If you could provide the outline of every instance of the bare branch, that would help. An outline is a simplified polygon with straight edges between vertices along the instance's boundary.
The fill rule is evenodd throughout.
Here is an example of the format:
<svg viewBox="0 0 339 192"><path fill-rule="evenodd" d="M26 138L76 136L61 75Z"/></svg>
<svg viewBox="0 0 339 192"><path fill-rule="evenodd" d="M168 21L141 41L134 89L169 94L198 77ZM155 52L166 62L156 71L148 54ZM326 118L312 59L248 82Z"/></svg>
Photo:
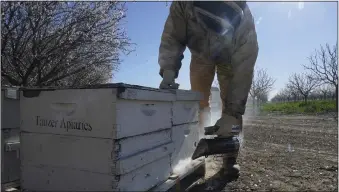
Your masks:
<svg viewBox="0 0 339 192"><path fill-rule="evenodd" d="M309 70L314 78L318 79L317 80L327 84L329 83L334 85L335 86L339 85L338 84L338 64L337 59L338 61L337 48L337 44L335 45L331 48L329 44L326 44L325 48L322 46L320 46L320 49L315 51L314 54L309 57L309 59L310 63L307 65L303 65L305 69Z"/></svg>

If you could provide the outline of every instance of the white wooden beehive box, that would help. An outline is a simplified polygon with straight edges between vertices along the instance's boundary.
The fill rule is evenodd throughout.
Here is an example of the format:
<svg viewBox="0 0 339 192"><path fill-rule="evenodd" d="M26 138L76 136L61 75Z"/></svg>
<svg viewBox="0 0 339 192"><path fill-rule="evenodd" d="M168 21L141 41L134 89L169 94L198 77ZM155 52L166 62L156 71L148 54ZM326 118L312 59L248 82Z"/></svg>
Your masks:
<svg viewBox="0 0 339 192"><path fill-rule="evenodd" d="M17 87L2 87L1 90L1 184L4 185L14 182L19 181L20 177L20 162L19 151L20 143L19 139L20 129L20 109L19 92Z"/></svg>
<svg viewBox="0 0 339 192"><path fill-rule="evenodd" d="M199 138L196 126L198 119L199 102L201 95L194 92L181 90L173 91L168 91L124 84L106 84L96 86L73 89L24 89L21 94L21 149L22 190L55 191L146 191L166 180L174 170L173 164L177 162L179 158L184 158L191 155ZM181 132L187 135L182 137ZM188 136L191 140L185 140Z"/></svg>

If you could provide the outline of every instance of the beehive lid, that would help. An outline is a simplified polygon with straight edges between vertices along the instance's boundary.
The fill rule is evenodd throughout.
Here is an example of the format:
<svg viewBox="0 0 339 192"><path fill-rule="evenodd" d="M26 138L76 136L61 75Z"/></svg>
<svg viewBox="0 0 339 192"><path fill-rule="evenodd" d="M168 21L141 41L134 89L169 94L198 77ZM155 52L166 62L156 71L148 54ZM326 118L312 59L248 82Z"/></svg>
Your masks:
<svg viewBox="0 0 339 192"><path fill-rule="evenodd" d="M34 97L39 95L41 91L67 90L68 89L117 89L117 98L124 99L141 99L139 98L133 98L133 96L137 90L145 91L150 92L148 91L154 92L161 93L165 94L163 99L172 101L179 100L200 100L203 98L201 93L193 91L187 90L165 90L148 87L144 86L127 84L123 83L109 83L105 84L99 84L82 86L72 87L45 87L41 88L37 87L25 88L20 89L23 91L23 96L28 97Z"/></svg>

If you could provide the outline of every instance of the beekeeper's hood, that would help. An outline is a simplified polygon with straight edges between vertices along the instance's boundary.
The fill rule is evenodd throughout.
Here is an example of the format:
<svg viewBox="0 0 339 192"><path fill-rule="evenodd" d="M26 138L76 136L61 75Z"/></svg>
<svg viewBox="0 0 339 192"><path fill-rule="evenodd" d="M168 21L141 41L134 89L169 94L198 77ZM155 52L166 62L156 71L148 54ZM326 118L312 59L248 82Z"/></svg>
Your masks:
<svg viewBox="0 0 339 192"><path fill-rule="evenodd" d="M219 35L223 36L227 34L233 34L239 25L244 15L243 10L247 4L245 2L219 1L194 1L193 5L194 13L200 25L207 30L209 30Z"/></svg>

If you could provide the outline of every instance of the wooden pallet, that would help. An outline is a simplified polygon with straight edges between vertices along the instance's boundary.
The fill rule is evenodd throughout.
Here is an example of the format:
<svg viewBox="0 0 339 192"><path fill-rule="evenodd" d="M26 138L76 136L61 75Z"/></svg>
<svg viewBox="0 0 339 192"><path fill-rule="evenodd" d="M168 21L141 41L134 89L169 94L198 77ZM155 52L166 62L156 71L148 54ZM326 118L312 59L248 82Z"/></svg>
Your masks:
<svg viewBox="0 0 339 192"><path fill-rule="evenodd" d="M161 191L172 192L186 191L186 189L190 187L194 182L201 178L205 176L205 160L204 158L200 158L192 162L192 166L193 168L185 172L180 175L172 175L168 180L154 188L149 191L153 192L157 192Z"/></svg>

